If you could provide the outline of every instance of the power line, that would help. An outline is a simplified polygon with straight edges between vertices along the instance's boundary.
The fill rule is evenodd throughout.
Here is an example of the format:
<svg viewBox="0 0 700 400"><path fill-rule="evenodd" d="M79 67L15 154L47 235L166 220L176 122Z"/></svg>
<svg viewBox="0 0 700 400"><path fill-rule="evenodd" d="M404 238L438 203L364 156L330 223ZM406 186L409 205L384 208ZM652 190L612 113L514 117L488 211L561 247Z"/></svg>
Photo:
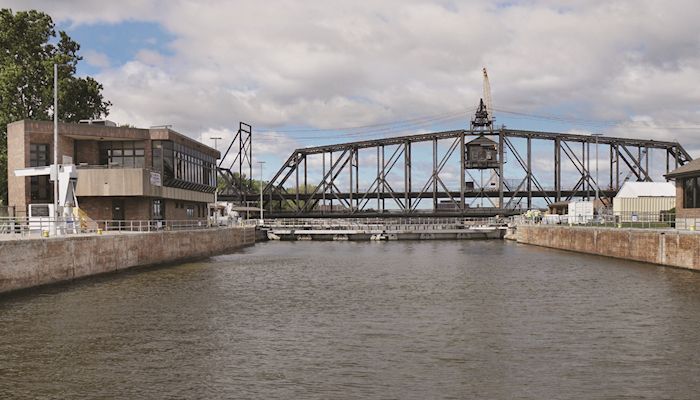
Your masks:
<svg viewBox="0 0 700 400"><path fill-rule="evenodd" d="M307 139L311 140L316 139L345 138L383 134L420 128L448 122L464 118L463 114L455 116L449 116L437 119L423 121L418 123L414 123L407 125L390 126L379 129L368 130L360 132L336 132L338 134L306 136L287 136L294 139ZM267 132L260 134L263 137L260 139L272 139L281 136L276 134L277 133L283 134L285 132Z"/></svg>
<svg viewBox="0 0 700 400"><path fill-rule="evenodd" d="M330 128L306 128L284 129L278 129L267 127L256 129L257 132L272 132L283 133L306 132L317 132L340 131L349 131L386 126L391 125L418 123L427 120L449 116L458 115L465 113L468 114L474 110L467 108L468 109L461 108L461 109L430 115L411 118L403 120L398 120L372 124L348 127Z"/></svg>

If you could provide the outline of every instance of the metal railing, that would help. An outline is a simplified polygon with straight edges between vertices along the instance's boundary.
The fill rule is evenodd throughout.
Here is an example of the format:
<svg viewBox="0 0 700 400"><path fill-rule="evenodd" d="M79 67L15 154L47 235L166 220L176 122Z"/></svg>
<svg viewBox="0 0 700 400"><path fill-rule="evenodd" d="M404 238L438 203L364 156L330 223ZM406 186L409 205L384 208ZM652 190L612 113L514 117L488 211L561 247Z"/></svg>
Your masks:
<svg viewBox="0 0 700 400"><path fill-rule="evenodd" d="M550 225L586 226L618 228L663 229L689 230L690 231L700 230L700 217L682 217L670 212L611 212L592 215L581 215L573 216L563 215L543 214L536 216L527 217L523 215L512 217L511 222L515 224L527 224Z"/></svg>
<svg viewBox="0 0 700 400"><path fill-rule="evenodd" d="M150 232L225 228L235 226L251 226L242 223L242 221L231 221L224 224L208 220L88 220L42 217L0 217L0 239L28 237L36 237L58 235L74 235L78 234Z"/></svg>
<svg viewBox="0 0 700 400"><path fill-rule="evenodd" d="M507 219L499 218L469 218L447 217L414 217L410 218L359 218L315 219L303 218L299 219L289 218L266 219L261 226L271 229L320 229L367 230L393 230L397 229L406 230L445 229L455 229L479 226L495 226L507 223Z"/></svg>

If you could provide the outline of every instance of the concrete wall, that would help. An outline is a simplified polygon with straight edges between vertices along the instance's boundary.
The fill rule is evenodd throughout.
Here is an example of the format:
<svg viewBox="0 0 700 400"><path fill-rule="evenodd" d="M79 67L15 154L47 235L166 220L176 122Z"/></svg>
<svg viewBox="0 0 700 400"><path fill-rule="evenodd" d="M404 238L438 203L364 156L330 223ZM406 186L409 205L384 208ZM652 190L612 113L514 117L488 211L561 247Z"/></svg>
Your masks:
<svg viewBox="0 0 700 400"><path fill-rule="evenodd" d="M668 230L579 227L535 225L520 225L517 229L516 237L518 242L566 250L645 262L669 266L700 270L700 233Z"/></svg>
<svg viewBox="0 0 700 400"><path fill-rule="evenodd" d="M202 258L225 253L241 247L255 243L255 228L237 228L230 228L167 232L123 234L27 239L0 241L0 293L47 284L65 281L134 267L181 261L197 258Z"/></svg>
<svg viewBox="0 0 700 400"><path fill-rule="evenodd" d="M215 197L213 193L207 193L164 186L151 185L150 177L151 171L144 168L116 168L112 169L100 168L79 168L76 193L79 198L83 196L143 196L155 198L163 198L205 203L213 202Z"/></svg>

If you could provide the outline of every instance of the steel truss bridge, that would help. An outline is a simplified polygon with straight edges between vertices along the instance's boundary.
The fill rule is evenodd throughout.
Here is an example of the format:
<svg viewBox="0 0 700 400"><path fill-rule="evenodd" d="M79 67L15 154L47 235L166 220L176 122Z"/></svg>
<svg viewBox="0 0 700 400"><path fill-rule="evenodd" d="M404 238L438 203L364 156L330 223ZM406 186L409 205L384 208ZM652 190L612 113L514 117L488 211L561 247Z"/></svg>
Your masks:
<svg viewBox="0 0 700 400"><path fill-rule="evenodd" d="M602 202L609 204L625 181L653 181L653 168L666 172L686 163L692 159L683 147L676 142L520 130L503 128L492 131L455 130L295 149L263 189L267 217L327 217L426 216L480 216L514 214L535 206L535 198L542 205L575 199L593 199L596 190ZM470 142L483 136L492 139L498 158L486 167L465 163ZM232 177L219 198L236 201L253 201L260 195L235 186ZM606 160L602 163L606 177L596 181L598 162L591 169L591 157L599 152ZM532 161L535 157L540 171L545 164L546 172L536 172ZM665 166L659 166L659 159L652 154L665 155ZM246 159L252 174L251 154L235 158ZM508 179L505 169L505 162L510 163L507 173L518 178ZM220 176L232 176L230 170L224 172L220 166ZM424 149L419 157L414 156L417 146ZM489 173L488 178L484 183L483 172ZM243 145L240 150L251 151Z"/></svg>

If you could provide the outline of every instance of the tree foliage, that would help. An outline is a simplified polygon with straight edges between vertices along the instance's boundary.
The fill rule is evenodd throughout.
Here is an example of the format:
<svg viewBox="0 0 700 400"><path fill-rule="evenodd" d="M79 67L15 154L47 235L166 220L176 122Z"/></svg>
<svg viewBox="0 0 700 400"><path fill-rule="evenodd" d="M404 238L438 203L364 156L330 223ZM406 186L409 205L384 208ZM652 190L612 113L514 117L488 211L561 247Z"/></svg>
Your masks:
<svg viewBox="0 0 700 400"><path fill-rule="evenodd" d="M103 86L91 77L75 77L77 63L83 58L78 55L81 46L63 31L56 32L54 22L48 14L33 10L14 13L9 9L0 9L0 201L6 201L7 189L7 152L14 149L7 149L7 123L23 119L53 119L53 63L60 64L58 69L59 105L58 119L62 121L75 122L81 119L98 118L107 114L111 103L104 99L102 93Z"/></svg>

